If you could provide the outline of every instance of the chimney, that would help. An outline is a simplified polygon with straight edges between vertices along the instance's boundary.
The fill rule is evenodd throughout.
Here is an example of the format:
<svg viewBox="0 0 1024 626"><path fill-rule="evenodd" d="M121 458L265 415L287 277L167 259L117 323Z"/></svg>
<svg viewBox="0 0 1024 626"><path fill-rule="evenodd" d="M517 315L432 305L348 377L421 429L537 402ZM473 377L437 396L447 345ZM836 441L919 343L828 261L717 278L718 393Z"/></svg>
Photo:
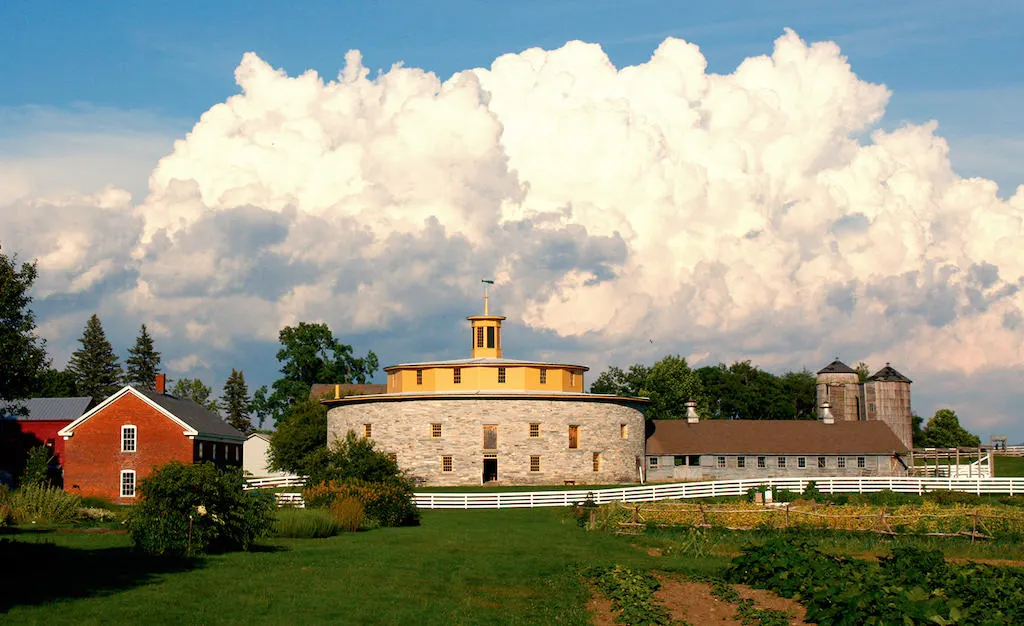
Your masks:
<svg viewBox="0 0 1024 626"><path fill-rule="evenodd" d="M699 417L696 411L697 403L692 400L685 402L685 405L687 410L686 415L687 423L693 424L699 422Z"/></svg>
<svg viewBox="0 0 1024 626"><path fill-rule="evenodd" d="M162 373L156 375L155 380L155 392L161 394L165 394L166 382L166 375Z"/></svg>
<svg viewBox="0 0 1024 626"><path fill-rule="evenodd" d="M337 400L341 398L340 385L341 384L335 384L334 389L334 399Z"/></svg>
<svg viewBox="0 0 1024 626"><path fill-rule="evenodd" d="M825 424L834 424L834 418L831 411L831 404L827 401L821 404L821 412L820 421Z"/></svg>

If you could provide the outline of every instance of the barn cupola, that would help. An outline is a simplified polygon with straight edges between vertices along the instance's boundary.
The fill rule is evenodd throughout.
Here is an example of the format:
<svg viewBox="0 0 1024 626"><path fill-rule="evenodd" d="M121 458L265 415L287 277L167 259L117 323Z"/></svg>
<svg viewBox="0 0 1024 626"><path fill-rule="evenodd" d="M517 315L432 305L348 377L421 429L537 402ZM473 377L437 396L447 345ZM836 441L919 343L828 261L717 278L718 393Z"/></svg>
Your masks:
<svg viewBox="0 0 1024 626"><path fill-rule="evenodd" d="M502 358L501 324L505 317L498 315L491 315L489 311L489 286L493 284L493 280L482 280L485 286L484 295L484 308L483 315L470 316L466 318L471 322L472 342L472 349L471 354L472 358Z"/></svg>

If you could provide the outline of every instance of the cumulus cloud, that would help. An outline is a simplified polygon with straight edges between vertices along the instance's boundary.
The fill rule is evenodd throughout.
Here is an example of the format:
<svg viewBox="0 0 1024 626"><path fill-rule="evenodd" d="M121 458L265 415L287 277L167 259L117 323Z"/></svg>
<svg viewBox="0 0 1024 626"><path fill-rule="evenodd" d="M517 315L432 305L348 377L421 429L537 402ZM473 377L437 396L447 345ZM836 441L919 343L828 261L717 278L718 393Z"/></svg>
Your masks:
<svg viewBox="0 0 1024 626"><path fill-rule="evenodd" d="M911 373L1023 369L1024 187L1005 200L991 181L958 176L935 123L879 131L890 91L859 79L834 43L808 43L787 30L770 54L746 60L730 74L713 74L696 44L667 38L645 64L617 69L598 45L572 41L557 50L530 49L442 80L429 72L397 65L372 77L355 50L335 80L326 81L312 71L291 78L250 52L234 72L241 92L210 108L151 173L147 197L134 205L112 191L73 202L8 197L0 236L40 259L43 296L84 293L114 280L117 307L185 342L179 366L201 353L196 345L223 350L254 338L273 342L281 325L316 318L353 332L392 330L464 313L482 277L494 277L509 323L531 329L540 353L555 343L595 364L661 356L668 351L785 366L813 365L839 351L853 360L893 361Z"/></svg>

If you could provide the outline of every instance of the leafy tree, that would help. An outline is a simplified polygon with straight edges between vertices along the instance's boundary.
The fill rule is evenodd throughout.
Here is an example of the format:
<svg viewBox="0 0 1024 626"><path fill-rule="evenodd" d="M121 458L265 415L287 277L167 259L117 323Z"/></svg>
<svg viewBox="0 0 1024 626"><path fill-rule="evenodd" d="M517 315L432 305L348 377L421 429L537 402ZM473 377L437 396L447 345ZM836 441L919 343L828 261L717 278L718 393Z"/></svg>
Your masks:
<svg viewBox="0 0 1024 626"><path fill-rule="evenodd" d="M161 360L161 354L154 349L154 344L145 324L142 324L135 345L129 349L129 356L126 360L126 373L125 377L126 383L144 389L155 390L155 378L159 371Z"/></svg>
<svg viewBox="0 0 1024 626"><path fill-rule="evenodd" d="M792 419L817 419L817 381L815 375L805 369L798 372L787 372L779 379L788 400L792 398Z"/></svg>
<svg viewBox="0 0 1024 626"><path fill-rule="evenodd" d="M225 383L222 396L223 409L226 413L226 419L231 426L244 433L249 433L252 429L250 418L250 413L252 402L249 397L247 384L241 371L233 369L231 374Z"/></svg>
<svg viewBox="0 0 1024 626"><path fill-rule="evenodd" d="M914 448L926 447L925 438L925 434L922 428L924 419L915 413L912 416L912 444Z"/></svg>
<svg viewBox="0 0 1024 626"><path fill-rule="evenodd" d="M309 475L316 464L322 461L322 455L326 450L327 428L327 408L317 400L308 399L292 406L285 416L279 421L277 427L270 440L269 460L272 470L286 471L301 475Z"/></svg>
<svg viewBox="0 0 1024 626"><path fill-rule="evenodd" d="M13 401L28 398L38 378L48 365L44 341L35 335L35 316L29 307L32 299L29 293L37 275L36 263L24 263L18 268L16 256L8 257L0 250L0 410L8 409L20 413L25 409Z"/></svg>
<svg viewBox="0 0 1024 626"><path fill-rule="evenodd" d="M701 381L689 367L685 359L677 355L668 355L650 367L640 364L634 364L626 371L614 366L601 373L591 386L591 393L605 393L631 397L648 397L651 401L646 413L646 419L672 419L685 417L686 412L685 403L690 400L698 401L698 413L707 414L707 399L702 387Z"/></svg>
<svg viewBox="0 0 1024 626"><path fill-rule="evenodd" d="M976 447L980 445L980 438L966 431L960 424L956 413L950 409L939 409L923 428L924 442L927 447Z"/></svg>
<svg viewBox="0 0 1024 626"><path fill-rule="evenodd" d="M81 348L74 352L68 364L68 371L73 373L78 391L84 395L99 399L103 399L117 391L123 376L121 367L110 343L106 337L99 317L94 313L87 323L82 336L79 340Z"/></svg>
<svg viewBox="0 0 1024 626"><path fill-rule="evenodd" d="M196 378L182 378L176 381L171 393L177 397L191 400L213 412L217 412L219 408L216 399L210 397L212 393L212 389Z"/></svg>
<svg viewBox="0 0 1024 626"><path fill-rule="evenodd" d="M857 363L854 369L858 375L859 382L865 382L870 376L870 370L868 366L865 362L861 361Z"/></svg>
<svg viewBox="0 0 1024 626"><path fill-rule="evenodd" d="M275 425L284 415L289 407L308 399L312 385L320 382L339 383L366 383L371 379L378 366L377 356L370 350L365 357L354 357L352 346L344 344L335 338L326 323L312 323L300 322L297 327L285 327L279 332L279 339L282 347L277 354L277 360L282 363L280 371L283 376L272 384L270 392L264 385L254 395L253 408L259 417L261 427L266 417L273 417Z"/></svg>
<svg viewBox="0 0 1024 626"><path fill-rule="evenodd" d="M32 391L31 397L79 397L75 375L69 370L58 370L51 367L46 367L37 379Z"/></svg>
<svg viewBox="0 0 1024 626"><path fill-rule="evenodd" d="M369 482L380 483L398 480L406 480L397 463L386 453L376 450L373 440L357 436L355 432L350 430L344 439L337 440L329 450L325 447L319 448L307 458L306 467L310 485L326 481L342 481L352 479L357 479Z"/></svg>

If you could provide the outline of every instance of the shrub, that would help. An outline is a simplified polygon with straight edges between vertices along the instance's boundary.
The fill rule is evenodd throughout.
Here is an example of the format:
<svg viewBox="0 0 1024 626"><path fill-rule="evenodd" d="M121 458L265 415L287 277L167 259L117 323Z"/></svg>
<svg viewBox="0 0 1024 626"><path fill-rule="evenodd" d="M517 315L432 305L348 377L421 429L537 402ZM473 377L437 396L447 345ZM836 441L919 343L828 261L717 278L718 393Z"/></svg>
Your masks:
<svg viewBox="0 0 1024 626"><path fill-rule="evenodd" d="M927 492L924 496L925 500L929 500L941 505L961 504L974 505L980 505L985 503L985 498L976 494L941 489Z"/></svg>
<svg viewBox="0 0 1024 626"><path fill-rule="evenodd" d="M342 481L329 481L310 486L303 490L303 499L307 507L328 508L339 498L352 498L359 501L363 506L367 517L383 526L402 526L419 524L419 513L413 501L411 484L405 480L395 479L385 482L367 482L356 478Z"/></svg>
<svg viewBox="0 0 1024 626"><path fill-rule="evenodd" d="M365 517L365 508L359 500L349 497L341 497L333 502L330 508L331 513L339 524L342 529L348 532L356 532L361 526Z"/></svg>
<svg viewBox="0 0 1024 626"><path fill-rule="evenodd" d="M137 549L154 554L178 556L249 548L255 540L268 534L273 522L274 501L272 495L256 491L244 492L244 479L239 468L219 469L210 463L185 464L175 461L162 466L140 482L138 490L141 497L127 520Z"/></svg>
<svg viewBox="0 0 1024 626"><path fill-rule="evenodd" d="M339 526L338 522L330 512L322 509L310 509L282 508L277 511L273 527L274 534L279 537L290 538L324 538L332 536L337 533Z"/></svg>
<svg viewBox="0 0 1024 626"><path fill-rule="evenodd" d="M49 464L53 457L49 448L43 444L32 448L28 453L25 468L19 482L22 487L30 485L42 485L49 486L51 483L49 475Z"/></svg>
<svg viewBox="0 0 1024 626"><path fill-rule="evenodd" d="M59 488L36 484L28 484L11 493L9 497L9 505L12 510L14 521L19 524L32 523L54 524L71 522L77 519L81 500L77 495L68 494Z"/></svg>
<svg viewBox="0 0 1024 626"><path fill-rule="evenodd" d="M10 501L10 494L6 485L0 484L0 529L14 523L14 515L13 508Z"/></svg>

